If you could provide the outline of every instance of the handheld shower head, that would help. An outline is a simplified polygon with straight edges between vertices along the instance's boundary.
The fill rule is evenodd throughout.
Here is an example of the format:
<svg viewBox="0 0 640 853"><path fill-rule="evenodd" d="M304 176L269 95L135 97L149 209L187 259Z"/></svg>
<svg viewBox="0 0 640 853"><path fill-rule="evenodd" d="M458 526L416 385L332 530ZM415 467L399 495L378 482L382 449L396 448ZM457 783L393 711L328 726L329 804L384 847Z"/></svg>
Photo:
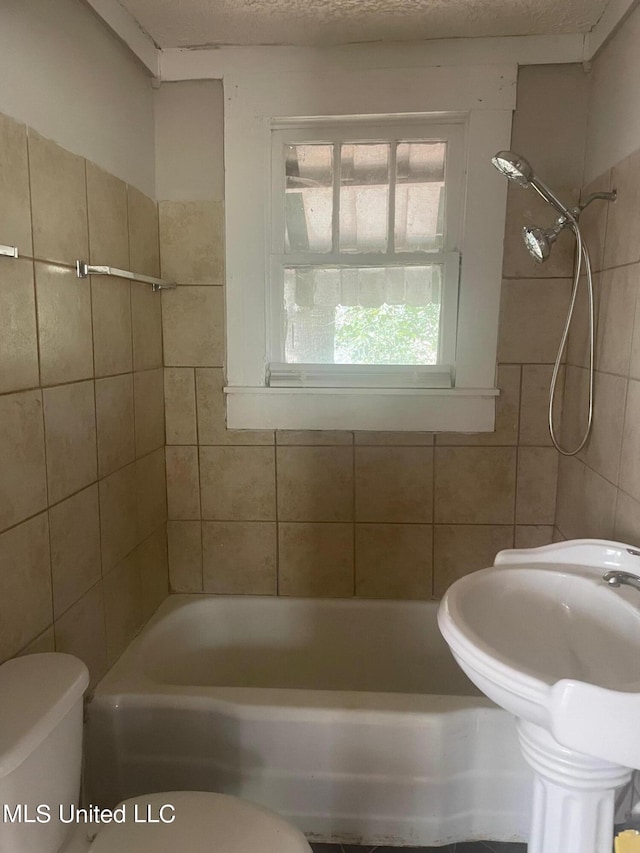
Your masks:
<svg viewBox="0 0 640 853"><path fill-rule="evenodd" d="M532 187L545 201L553 206L561 216L566 216L570 221L573 215L545 183L537 177L528 161L520 155L510 151L500 151L492 159L492 163L503 175L523 188Z"/></svg>
<svg viewBox="0 0 640 853"><path fill-rule="evenodd" d="M534 177L533 169L527 160L523 157L511 151L499 151L492 159L493 165L508 179L525 188L529 187L531 178Z"/></svg>

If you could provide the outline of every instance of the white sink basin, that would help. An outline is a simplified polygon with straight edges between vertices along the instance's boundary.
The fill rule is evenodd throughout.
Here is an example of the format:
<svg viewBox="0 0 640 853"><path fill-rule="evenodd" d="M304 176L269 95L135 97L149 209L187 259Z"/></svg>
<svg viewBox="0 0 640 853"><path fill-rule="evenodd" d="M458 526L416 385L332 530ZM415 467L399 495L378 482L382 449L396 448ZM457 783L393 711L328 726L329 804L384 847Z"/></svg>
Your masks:
<svg viewBox="0 0 640 853"><path fill-rule="evenodd" d="M490 698L517 717L547 729L559 744L589 756L630 768L640 768L640 591L624 586L614 589L601 580L606 570L619 569L640 575L640 554L629 546L597 540L577 540L530 550L508 551L499 554L493 567L467 575L452 585L443 599L438 616L440 628L458 662L473 682Z"/></svg>

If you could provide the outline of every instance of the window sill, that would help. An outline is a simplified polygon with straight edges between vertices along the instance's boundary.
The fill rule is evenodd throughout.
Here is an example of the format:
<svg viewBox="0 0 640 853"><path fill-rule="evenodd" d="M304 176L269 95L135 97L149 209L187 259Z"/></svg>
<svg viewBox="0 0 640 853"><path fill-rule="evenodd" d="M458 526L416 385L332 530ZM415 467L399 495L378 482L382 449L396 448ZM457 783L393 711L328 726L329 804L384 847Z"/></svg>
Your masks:
<svg viewBox="0 0 640 853"><path fill-rule="evenodd" d="M225 387L227 398L227 427L233 429L345 430L490 432L494 430L495 415L495 398L499 393L499 389L394 389Z"/></svg>

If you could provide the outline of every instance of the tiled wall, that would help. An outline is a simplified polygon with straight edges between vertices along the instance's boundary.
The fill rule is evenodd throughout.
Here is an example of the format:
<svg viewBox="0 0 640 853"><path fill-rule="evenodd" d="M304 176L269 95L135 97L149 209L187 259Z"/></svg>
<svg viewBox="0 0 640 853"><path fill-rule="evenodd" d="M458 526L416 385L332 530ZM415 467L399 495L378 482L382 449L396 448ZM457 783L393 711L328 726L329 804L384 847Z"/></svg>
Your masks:
<svg viewBox="0 0 640 853"><path fill-rule="evenodd" d="M491 563L499 549L548 543L553 535L558 458L545 427L548 385L570 293L572 243L563 234L548 265L537 266L522 247L521 226L527 221L545 225L554 220L549 208L532 193L513 187L509 195L500 332L498 383L501 389L495 433L483 436L413 433L227 431L224 424L223 377L224 329L223 203L219 201L159 201L162 273L181 282L177 292L163 294L170 581L173 591L396 598L438 598L456 576ZM531 69L521 81L523 106L514 116L514 142L526 142L528 155L547 154L550 129L579 135L582 131L585 84L579 67ZM575 145L560 155L559 169L570 170ZM543 91L548 109L541 120L538 108ZM559 187L567 201L576 198L575 190Z"/></svg>
<svg viewBox="0 0 640 853"><path fill-rule="evenodd" d="M77 279L74 268L76 258L157 275L159 263L156 202L114 177L9 118L0 117L0 243L18 246L20 259L0 258L0 661L27 649L68 651L86 660L94 682L122 651L127 642L167 593L166 524L161 308L159 297L147 286L109 278Z"/></svg>
<svg viewBox="0 0 640 853"><path fill-rule="evenodd" d="M617 189L618 197L615 203L594 202L584 215L582 220L594 267L597 328L594 423L590 440L578 456L561 460L558 487L557 526L564 538L588 537L611 538L635 544L640 543L640 300L640 150L616 165L583 190L585 195L597 190ZM583 432L588 395L588 353L586 333L586 304L583 286L575 326L569 341L563 409L563 437L566 444L575 446Z"/></svg>

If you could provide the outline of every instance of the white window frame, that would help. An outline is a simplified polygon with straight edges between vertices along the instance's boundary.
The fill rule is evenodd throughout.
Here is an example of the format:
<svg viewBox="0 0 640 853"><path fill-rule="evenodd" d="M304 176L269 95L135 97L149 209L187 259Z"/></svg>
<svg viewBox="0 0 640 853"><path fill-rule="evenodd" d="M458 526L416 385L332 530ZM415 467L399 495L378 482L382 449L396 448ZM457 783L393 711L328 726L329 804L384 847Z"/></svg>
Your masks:
<svg viewBox="0 0 640 853"><path fill-rule="evenodd" d="M461 236L461 217L464 186L466 115L450 116L447 124L430 116L395 117L382 121L345 118L341 121L321 119L274 122L272 126L270 279L268 283L269 325L267 340L267 386L272 387L380 387L452 387L454 379L460 254L457 250ZM285 145L290 144L319 143L336 145L347 142L388 142L392 140L446 142L445 178L446 198L443 248L439 251L387 252L357 253L286 253L284 246L285 222ZM347 370L345 365L298 365L285 363L281 330L283 326L283 271L286 266L304 265L337 266L345 265L345 259L348 265L381 267L437 264L442 266L442 295L438 363L434 366L423 365L420 372L409 366L392 366L386 370L379 370L380 365ZM395 182L389 196L389 229L393 230ZM338 202L339 176L335 168L334 179L334 205ZM334 214L334 243L338 239Z"/></svg>
<svg viewBox="0 0 640 853"><path fill-rule="evenodd" d="M227 323L227 423L230 428L271 429L337 429L490 431L494 428L496 351L506 196L506 186L489 161L495 151L509 147L517 68L510 66L404 68L239 75L225 78L226 257L227 261L226 317ZM463 117L466 123L466 183L459 249L462 256L454 388L340 387L270 387L266 385L270 320L269 281L273 223L271 219L271 130L278 123L359 116L384 120L426 114L445 124Z"/></svg>

